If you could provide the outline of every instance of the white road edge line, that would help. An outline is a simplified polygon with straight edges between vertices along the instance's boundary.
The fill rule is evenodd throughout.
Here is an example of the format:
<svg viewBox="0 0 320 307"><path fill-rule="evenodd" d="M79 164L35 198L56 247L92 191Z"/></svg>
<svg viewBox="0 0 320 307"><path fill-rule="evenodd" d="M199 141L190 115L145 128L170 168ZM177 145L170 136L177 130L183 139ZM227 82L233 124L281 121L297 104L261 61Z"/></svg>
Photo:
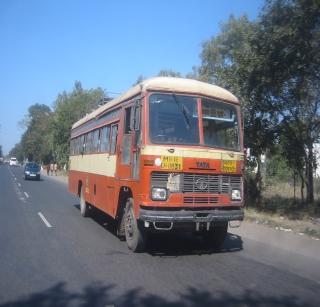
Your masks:
<svg viewBox="0 0 320 307"><path fill-rule="evenodd" d="M42 220L48 228L51 228L52 226L46 219L41 212L38 212L38 214Z"/></svg>
<svg viewBox="0 0 320 307"><path fill-rule="evenodd" d="M29 197L29 196L27 192L24 192L25 195L28 199Z"/></svg>

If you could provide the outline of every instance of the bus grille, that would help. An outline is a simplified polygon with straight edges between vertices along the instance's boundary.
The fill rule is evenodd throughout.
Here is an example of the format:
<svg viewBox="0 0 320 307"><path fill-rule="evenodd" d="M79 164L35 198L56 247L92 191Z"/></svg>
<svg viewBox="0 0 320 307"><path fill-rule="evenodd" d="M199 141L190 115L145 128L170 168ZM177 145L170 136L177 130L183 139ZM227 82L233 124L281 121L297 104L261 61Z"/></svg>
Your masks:
<svg viewBox="0 0 320 307"><path fill-rule="evenodd" d="M242 177L233 175L219 175L201 174L185 173L181 173L180 191L184 193L223 194L230 194L232 189L242 189ZM152 187L167 187L169 173L153 172L151 178L151 183Z"/></svg>
<svg viewBox="0 0 320 307"><path fill-rule="evenodd" d="M218 203L218 197L184 197L183 200L184 204L214 204Z"/></svg>

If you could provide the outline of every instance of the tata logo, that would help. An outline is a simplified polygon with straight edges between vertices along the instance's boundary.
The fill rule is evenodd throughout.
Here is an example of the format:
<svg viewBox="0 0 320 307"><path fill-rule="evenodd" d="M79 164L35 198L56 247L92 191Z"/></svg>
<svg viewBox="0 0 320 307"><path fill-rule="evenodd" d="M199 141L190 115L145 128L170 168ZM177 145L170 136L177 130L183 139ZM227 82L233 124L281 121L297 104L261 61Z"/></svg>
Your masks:
<svg viewBox="0 0 320 307"><path fill-rule="evenodd" d="M207 189L208 188L208 184L206 180L204 178L200 178L196 180L195 185L197 189L202 191Z"/></svg>
<svg viewBox="0 0 320 307"><path fill-rule="evenodd" d="M210 166L208 162L198 161L196 162L197 168L208 169L210 168Z"/></svg>

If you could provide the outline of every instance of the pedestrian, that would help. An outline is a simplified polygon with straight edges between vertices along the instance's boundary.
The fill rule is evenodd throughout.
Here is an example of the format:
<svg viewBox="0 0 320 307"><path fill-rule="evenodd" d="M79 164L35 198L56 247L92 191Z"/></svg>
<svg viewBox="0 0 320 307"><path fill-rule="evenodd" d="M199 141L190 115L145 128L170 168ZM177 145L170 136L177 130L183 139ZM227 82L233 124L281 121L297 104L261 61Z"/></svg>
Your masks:
<svg viewBox="0 0 320 307"><path fill-rule="evenodd" d="M50 164L50 171L51 175L53 175L54 169L54 165L52 161Z"/></svg>
<svg viewBox="0 0 320 307"><path fill-rule="evenodd" d="M49 177L50 173L50 164L47 164L46 167L47 174Z"/></svg>
<svg viewBox="0 0 320 307"><path fill-rule="evenodd" d="M57 176L57 172L58 166L56 161L54 164L54 171L56 176Z"/></svg>

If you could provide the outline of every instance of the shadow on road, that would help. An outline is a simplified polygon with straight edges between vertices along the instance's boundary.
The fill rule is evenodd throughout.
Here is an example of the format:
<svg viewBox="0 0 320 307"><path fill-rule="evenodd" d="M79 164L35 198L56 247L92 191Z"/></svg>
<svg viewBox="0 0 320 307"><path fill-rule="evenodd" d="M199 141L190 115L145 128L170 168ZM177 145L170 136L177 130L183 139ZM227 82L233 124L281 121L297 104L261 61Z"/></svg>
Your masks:
<svg viewBox="0 0 320 307"><path fill-rule="evenodd" d="M243 248L243 243L240 236L229 233L221 249L214 249L211 247L206 245L201 236L188 233L171 233L169 236L167 232L160 234L149 234L149 238L146 252L153 256L166 256L171 257L187 255L198 255L218 253L237 252L241 251ZM116 226L114 220L108 215L96 208L92 208L90 216L96 223L111 233L118 239L116 232ZM73 206L80 211L80 205L77 204Z"/></svg>
<svg viewBox="0 0 320 307"><path fill-rule="evenodd" d="M176 233L169 235L163 234L152 235L153 240L149 240L148 252L153 256L168 256L170 257L188 255L201 255L217 253L238 252L243 249L243 245L241 237L230 234L229 233L223 245L220 249L215 249L205 244L200 235Z"/></svg>
<svg viewBox="0 0 320 307"><path fill-rule="evenodd" d="M268 296L252 290L245 290L240 294L230 294L226 292L211 291L213 292L202 291L189 286L183 293L177 294L178 299L171 301L157 295L144 294L143 290L139 288L134 288L125 292L120 295L112 295L113 290L117 290L114 284L104 285L95 283L84 288L82 292L76 292L72 293L67 290L67 284L61 282L42 292L34 293L27 297L13 301L1 304L0 307L66 307L71 306L94 307L98 306L105 307L162 307L166 306L171 307L181 307L186 306L190 307L201 306L222 306L233 307L252 306L259 307L266 306L281 307L316 306L308 302L304 302L295 296Z"/></svg>

